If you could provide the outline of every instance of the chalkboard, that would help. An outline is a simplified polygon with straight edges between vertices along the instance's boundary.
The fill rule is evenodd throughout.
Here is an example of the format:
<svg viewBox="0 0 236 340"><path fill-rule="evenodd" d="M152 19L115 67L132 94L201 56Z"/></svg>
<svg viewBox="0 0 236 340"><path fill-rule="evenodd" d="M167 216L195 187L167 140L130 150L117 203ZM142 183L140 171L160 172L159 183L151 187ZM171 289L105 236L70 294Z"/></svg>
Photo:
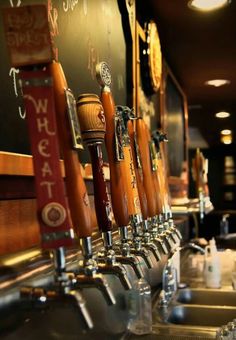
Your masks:
<svg viewBox="0 0 236 340"><path fill-rule="evenodd" d="M56 54L64 70L67 79L68 85L76 97L80 94L85 93L95 93L99 95L100 89L95 77L95 65L101 61L106 61L110 66L113 77L112 91L117 104L125 105L127 97L126 90L126 47L121 15L117 0L46 0L42 1L36 0L1 0L0 8L5 7L21 6L36 3L42 3L47 5L48 9L48 15L52 36L54 41ZM6 50L3 29L3 22L1 16L0 27L0 41L1 45L0 54L0 151L6 151L19 153L30 154L30 148L25 119L21 119L24 114L24 108L21 96L21 92L18 86L17 78L18 70L11 68L8 55Z"/></svg>

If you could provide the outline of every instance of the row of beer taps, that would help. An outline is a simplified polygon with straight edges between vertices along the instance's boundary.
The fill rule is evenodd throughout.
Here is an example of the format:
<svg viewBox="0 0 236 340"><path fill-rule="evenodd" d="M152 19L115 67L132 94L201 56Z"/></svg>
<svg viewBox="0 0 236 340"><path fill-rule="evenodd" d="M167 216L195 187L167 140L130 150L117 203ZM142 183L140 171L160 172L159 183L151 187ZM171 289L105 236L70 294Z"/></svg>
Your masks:
<svg viewBox="0 0 236 340"><path fill-rule="evenodd" d="M59 294L76 301L85 322L86 327L91 328L93 324L80 291L86 288L95 287L101 291L108 304L115 304L115 298L106 279L106 274L117 275L125 290L132 289L132 283L128 278L125 266L130 266L139 280L144 274L140 264L141 257L148 269L153 268L153 256L156 262L161 261L162 255L169 255L178 244L181 236L173 221L171 211L163 157L160 151L162 142L166 140L166 136L157 131L151 136L147 126L142 118L136 118L133 110L125 106L115 106L111 91L111 75L107 64L103 62L97 65L97 74L102 90L100 98L93 94L84 94L79 96L76 105L83 142L87 145L91 158L93 178L95 207L98 226L103 242L103 248L97 253L93 252L92 241L92 235L93 229L91 217L91 208L77 153L72 147L70 125L67 113L64 91L68 88L61 65L57 61L49 65L53 79L56 111L60 143L64 161L65 173L65 183L74 229L80 241L83 258L75 272L67 272L66 267L66 260L64 247L53 250L55 267L55 285L53 289L23 288L21 293L44 302L57 299ZM103 170L103 158L102 145L104 138L110 167L110 196L109 196ZM114 225L112 213L121 238L113 243L113 229Z"/></svg>
<svg viewBox="0 0 236 340"><path fill-rule="evenodd" d="M68 88L67 82L61 65L50 56L41 59L35 46L29 45L29 56L26 48L18 49L9 43L13 65L19 67L21 83L31 141L36 182L38 176L48 176L55 181L55 186L48 187L48 194L62 182L62 176L58 173L54 176L51 166L59 164L53 149L49 151L50 141L54 138L59 148L64 161L66 198L64 203L47 202L46 207L41 207L44 198L40 192L41 186L37 186L38 218L40 223L43 248L51 250L53 254L55 273L54 284L49 287L25 287L21 289L22 296L42 304L57 302L59 298L78 307L86 328L93 328L93 322L81 291L85 288L95 287L101 291L107 303L111 305L116 303L115 298L106 278L107 274L117 275L125 290L131 289L132 285L127 274L126 266L131 267L138 280L144 276L140 263L141 259L149 270L154 267L153 258L158 263L163 256L170 253L178 246L181 236L173 222L163 149L163 143L167 138L162 132L156 131L151 135L148 127L143 118L127 106L116 106L111 92L111 73L108 66L104 61L96 66L97 78L101 87L100 99L96 94L81 94L75 102L73 94ZM92 166L95 207L98 227L104 245L98 252L94 252L92 241L93 226L92 212L84 179L81 172L81 166L76 148L80 127L83 143L88 147ZM73 229L80 242L83 259L74 271L67 270L66 255L65 251L69 239L74 239L71 230L58 230L65 220L66 209L62 206L68 200L68 215L72 222ZM45 25L47 25L47 13L41 5L10 9L16 15L33 16L34 13L42 11L41 20L45 17ZM109 195L103 171L103 155L102 146L104 139L110 171L110 195ZM6 10L5 15L6 35L20 32L21 26L13 27L10 10ZM116 224L120 237L120 241L113 242L113 228ZM54 114L57 128L53 131L49 121ZM35 144L36 137L44 132L45 136ZM37 120L40 113L44 113L44 121ZM44 156L42 171L37 170ZM50 100L55 103L48 108L47 104ZM47 38L41 42L47 44ZM35 20L29 20L33 24Z"/></svg>

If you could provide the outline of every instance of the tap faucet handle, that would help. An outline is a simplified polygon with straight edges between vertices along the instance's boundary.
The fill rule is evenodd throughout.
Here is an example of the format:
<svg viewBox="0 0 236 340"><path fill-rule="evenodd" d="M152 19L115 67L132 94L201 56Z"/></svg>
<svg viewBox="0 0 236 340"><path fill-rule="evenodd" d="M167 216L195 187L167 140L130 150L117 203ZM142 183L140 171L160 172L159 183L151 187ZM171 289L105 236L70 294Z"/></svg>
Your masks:
<svg viewBox="0 0 236 340"><path fill-rule="evenodd" d="M100 100L96 95L85 94L78 97L77 110L79 119L81 126L82 136L83 140L88 146L92 163L93 179L94 191L95 207L97 215L97 219L99 228L102 232L107 232L112 230L112 210L103 170L103 157L101 145L104 139L106 126L105 122L105 118Z"/></svg>
<svg viewBox="0 0 236 340"><path fill-rule="evenodd" d="M57 62L54 62L49 65L53 80L57 123L60 140L61 148L63 155L66 178L65 182L72 219L75 230L79 237L86 237L91 236L92 232L91 217L91 209L86 187L81 170L81 165L78 159L78 151L73 149L71 125L72 119L68 115L69 110L66 98L66 90L68 90L68 86L61 64ZM77 121L76 109L75 107L73 114L73 121ZM78 122L74 125L78 126ZM74 107L75 105L75 98L74 100Z"/></svg>
<svg viewBox="0 0 236 340"><path fill-rule="evenodd" d="M77 104L77 112L80 124L81 129L81 133L84 143L88 144L101 143L104 141L106 129L106 123L103 108L98 96L95 94L83 94L78 97Z"/></svg>
<svg viewBox="0 0 236 340"><path fill-rule="evenodd" d="M156 214L157 208L157 202L155 196L153 193L154 186L153 182L152 167L151 163L149 146L147 138L146 129L146 125L143 119L139 118L136 122L137 144L138 142L140 152L140 156L142 164L143 170L143 181L144 189L146 194L147 202L147 206L148 216L153 218Z"/></svg>
<svg viewBox="0 0 236 340"><path fill-rule="evenodd" d="M124 162L122 161L123 153L120 135L121 135L121 129L120 120L116 121L116 111L114 99L110 88L111 84L111 73L108 65L104 61L96 66L97 77L102 89L100 98L103 106L106 122L106 127L105 142L110 170L111 193L111 197L114 216L116 223L119 227L126 226L129 224L129 216L127 204L128 199L126 190L123 179L125 174Z"/></svg>

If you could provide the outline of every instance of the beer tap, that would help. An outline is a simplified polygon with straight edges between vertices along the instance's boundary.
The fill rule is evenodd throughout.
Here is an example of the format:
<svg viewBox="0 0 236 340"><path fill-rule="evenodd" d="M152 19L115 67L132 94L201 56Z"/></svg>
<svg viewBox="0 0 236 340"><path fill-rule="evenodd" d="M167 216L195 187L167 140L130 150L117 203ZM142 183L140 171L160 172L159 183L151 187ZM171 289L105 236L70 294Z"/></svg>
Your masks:
<svg viewBox="0 0 236 340"><path fill-rule="evenodd" d="M78 117L80 122L82 137L84 142L88 147L90 154L92 165L95 207L97 215L98 227L101 232L104 245L104 251L98 257L98 270L103 273L114 274L118 276L125 289L131 289L131 284L128 279L127 274L125 269L116 259L115 251L113 250L112 227L112 212L103 170L103 163L102 144L104 140L106 128L106 124L102 106L98 96L91 94L83 94L78 97L77 108Z"/></svg>
<svg viewBox="0 0 236 340"><path fill-rule="evenodd" d="M126 161L126 175L127 187L129 186L130 193L129 195L130 201L129 208L131 213L133 224L131 224L133 228L133 241L140 247L139 242L144 247L153 253L154 256L157 262L162 258L156 244L151 242L150 235L147 228L147 224L143 222L142 207L145 214L146 213L144 204L141 205L140 200L140 194L142 189L141 185L138 192L137 180L135 168L134 155L134 139L133 141L134 135L133 126L131 120L136 119L134 115L132 110L128 107L124 106L117 106L117 116L120 117L122 130L123 146L124 154ZM140 223L138 222L140 219Z"/></svg>
<svg viewBox="0 0 236 340"><path fill-rule="evenodd" d="M80 288L84 287L89 288L95 287L101 291L108 304L115 304L115 299L105 277L98 272L98 265L92 250L92 233L91 210L86 187L81 171L81 166L78 157L77 149L80 135L79 126L76 109L76 102L72 92L69 90L63 70L59 62L54 62L50 64L50 69L53 79L57 124L58 128L62 154L64 159L65 175L66 175L65 182L72 220L74 228L79 238L83 256L83 260L77 272L74 276L73 283L75 287Z"/></svg>
<svg viewBox="0 0 236 340"><path fill-rule="evenodd" d="M163 254L167 254L171 251L173 244L168 240L166 236L163 232L163 224L159 223L157 214L160 208L160 192L158 192L158 188L156 186L156 181L154 181L155 177L153 173L155 170L154 165L152 161L150 143L150 134L146 125L143 119L140 116L136 122L136 130L137 142L139 147L143 170L143 183L147 199L148 207L148 216L149 230L153 239L158 245L162 250Z"/></svg>
<svg viewBox="0 0 236 340"><path fill-rule="evenodd" d="M110 169L111 197L113 211L114 217L120 233L120 244L115 248L116 256L119 256L119 261L131 265L136 273L137 277L139 278L143 276L137 256L142 257L144 261L146 261L148 254L145 250L141 252L132 247L132 252L129 240L129 230L128 226L130 222L130 218L128 208L128 191L125 183L126 169L122 144L121 128L120 121L116 115L115 103L111 91L111 73L109 67L104 61L96 65L97 79L102 89L100 98L103 106L106 120L106 127L105 142ZM149 262L145 262L149 266Z"/></svg>
<svg viewBox="0 0 236 340"><path fill-rule="evenodd" d="M59 138L56 122L56 116L53 80L50 70L50 66L53 61L53 57L48 20L47 9L45 5L31 5L21 7L7 8L3 9L6 39L12 65L20 70L19 75L25 108L31 149L33 157L33 165L35 177L37 216L40 228L42 249L51 251L54 259L55 275L53 283L50 288L36 287L26 287L21 289L21 297L42 304L46 302L50 304L65 302L73 303L78 309L86 328L93 328L93 323L87 310L84 299L74 283L74 276L66 272L65 247L72 246L74 237L64 186L60 163ZM19 35L34 35L43 37L38 44L33 44L27 40L22 40L16 49L10 42L12 34ZM22 21L22 16L28 23L27 27ZM16 21L11 21L13 16Z"/></svg>
<svg viewBox="0 0 236 340"><path fill-rule="evenodd" d="M204 158L204 157L202 153L199 148L198 149L197 147L195 156L192 160L192 175L193 179L195 182L196 193L198 197L199 203L199 211L200 223L203 223L203 221L205 213L205 198L209 196L209 191L207 182L208 164L208 160Z"/></svg>
<svg viewBox="0 0 236 340"><path fill-rule="evenodd" d="M152 135L152 139L154 143L155 147L154 151L155 153L155 158L158 170L158 180L160 184L159 185L164 188L163 189L163 213L164 219L167 224L167 229L173 236L175 243L178 243L182 238L182 236L180 232L176 227L174 224L171 208L170 196L167 177L165 162L164 156L164 152L163 148L164 144L163 142L168 142L167 136L159 131L155 131Z"/></svg>
<svg viewBox="0 0 236 340"><path fill-rule="evenodd" d="M157 192L159 192L158 198L158 202L156 216L159 234L163 237L165 237L169 247L170 251L175 248L177 243L177 239L175 237L176 235L169 230L169 226L168 222L165 218L164 209L165 193L165 189L160 181L160 173L161 169L157 164L157 155L155 147L155 144L151 137L149 129L148 128L147 133L149 143L151 159L152 167L152 173L154 181L154 184Z"/></svg>

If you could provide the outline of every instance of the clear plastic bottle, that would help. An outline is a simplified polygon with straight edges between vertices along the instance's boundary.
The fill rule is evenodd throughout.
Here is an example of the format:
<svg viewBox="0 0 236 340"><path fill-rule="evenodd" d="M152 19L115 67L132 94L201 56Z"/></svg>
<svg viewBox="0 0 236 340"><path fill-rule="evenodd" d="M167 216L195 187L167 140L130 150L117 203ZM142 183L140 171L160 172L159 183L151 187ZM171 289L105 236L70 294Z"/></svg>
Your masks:
<svg viewBox="0 0 236 340"><path fill-rule="evenodd" d="M211 288L220 288L221 284L221 274L220 261L219 254L218 254L214 238L211 238L213 239L209 241L209 247L208 245L205 249L205 271L204 269L205 275L205 279L206 287Z"/></svg>
<svg viewBox="0 0 236 340"><path fill-rule="evenodd" d="M139 335L151 333L152 329L152 309L151 294L151 290L150 286L145 279L141 278L143 279L136 280L133 285L133 289L129 293L128 301L129 315L128 329L131 333Z"/></svg>

